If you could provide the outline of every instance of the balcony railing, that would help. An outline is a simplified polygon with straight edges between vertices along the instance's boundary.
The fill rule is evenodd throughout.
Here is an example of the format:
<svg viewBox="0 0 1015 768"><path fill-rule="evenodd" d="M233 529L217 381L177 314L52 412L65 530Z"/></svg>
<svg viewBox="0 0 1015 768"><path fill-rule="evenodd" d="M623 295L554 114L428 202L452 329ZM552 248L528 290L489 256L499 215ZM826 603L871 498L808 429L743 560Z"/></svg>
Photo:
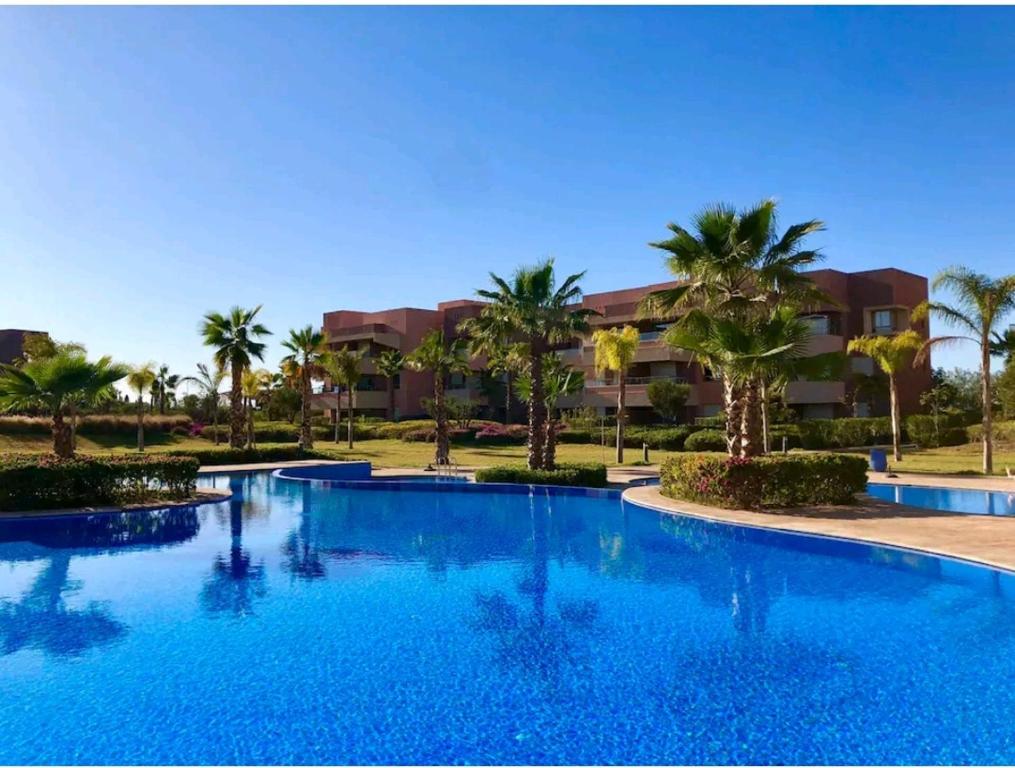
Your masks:
<svg viewBox="0 0 1015 768"><path fill-rule="evenodd" d="M627 377L626 382L627 386L633 386L646 385L654 381L672 381L678 383L688 383L687 377L673 376L660 375L660 376ZM586 388L591 388L614 387L619 386L619 381L609 381L597 379L588 379L585 384Z"/></svg>

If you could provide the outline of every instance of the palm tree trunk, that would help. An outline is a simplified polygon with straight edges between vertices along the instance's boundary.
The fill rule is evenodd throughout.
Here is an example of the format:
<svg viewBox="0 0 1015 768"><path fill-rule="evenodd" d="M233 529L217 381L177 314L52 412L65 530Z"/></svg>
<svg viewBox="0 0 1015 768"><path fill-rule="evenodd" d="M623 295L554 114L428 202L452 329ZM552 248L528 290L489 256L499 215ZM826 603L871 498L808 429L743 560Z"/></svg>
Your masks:
<svg viewBox="0 0 1015 768"><path fill-rule="evenodd" d="M512 375L510 369L505 372L505 409L504 422L505 426L510 425L510 416L512 392Z"/></svg>
<svg viewBox="0 0 1015 768"><path fill-rule="evenodd" d="M981 343L981 354L982 412L983 473L989 476L993 471L992 409L990 359L989 338L985 337Z"/></svg>
<svg viewBox="0 0 1015 768"><path fill-rule="evenodd" d="M761 409L762 441L762 452L767 455L771 449L770 442L768 412L768 391L767 384L763 378L760 383Z"/></svg>
<svg viewBox="0 0 1015 768"><path fill-rule="evenodd" d="M243 365L235 361L231 367L230 416L230 448L241 449L244 444L244 437L245 425L242 388Z"/></svg>
<svg viewBox="0 0 1015 768"><path fill-rule="evenodd" d="M732 457L741 455L741 394L739 390L727 375L723 373L722 378L724 409L726 414L726 438L728 455Z"/></svg>
<svg viewBox="0 0 1015 768"><path fill-rule="evenodd" d="M894 374L889 374L890 404L892 433L893 449L893 456L895 461L902 461L901 445L900 414L896 378Z"/></svg>
<svg viewBox="0 0 1015 768"><path fill-rule="evenodd" d="M77 410L77 406L72 399L69 403L69 411L71 419L70 430L70 439L72 450L76 450L76 434L78 418Z"/></svg>
<svg viewBox="0 0 1015 768"><path fill-rule="evenodd" d="M214 439L214 445L218 446L220 441L219 432L219 418L218 420L219 412L219 407L217 392L212 402L213 408L213 417Z"/></svg>
<svg viewBox="0 0 1015 768"><path fill-rule="evenodd" d="M68 427L64 421L62 410L62 403L53 409L52 425L53 447L54 453L60 458L71 458L75 454Z"/></svg>
<svg viewBox="0 0 1015 768"><path fill-rule="evenodd" d="M752 378L745 384L742 399L741 428L741 447L740 456L747 458L757 456L762 447L762 434L761 401L757 379Z"/></svg>
<svg viewBox="0 0 1015 768"><path fill-rule="evenodd" d="M313 440L311 428L311 382L309 366L304 362L302 373L302 391L300 441L300 445L303 450L309 450L313 448Z"/></svg>
<svg viewBox="0 0 1015 768"><path fill-rule="evenodd" d="M447 464L449 457L449 440L444 398L444 387L443 374L435 370L434 381L434 413L436 430L435 445L435 463L439 465Z"/></svg>
<svg viewBox="0 0 1015 768"><path fill-rule="evenodd" d="M341 390L340 386L336 388L335 394L336 396L336 407L334 413L334 442L337 446L340 442L341 403L340 402Z"/></svg>
<svg viewBox="0 0 1015 768"><path fill-rule="evenodd" d="M137 422L137 443L138 451L142 453L144 452L144 431L143 426L144 402L142 394L139 391L138 399Z"/></svg>
<svg viewBox="0 0 1015 768"><path fill-rule="evenodd" d="M247 447L251 449L256 448L253 413L253 398L247 398L246 403L247 425Z"/></svg>
<svg viewBox="0 0 1015 768"><path fill-rule="evenodd" d="M348 418L347 431L348 429L348 448L351 449L354 447L354 419L355 397L355 386L349 386L349 393Z"/></svg>
<svg viewBox="0 0 1015 768"><path fill-rule="evenodd" d="M618 389L617 414L616 441L616 462L623 465L624 455L624 438L626 414L626 372L622 369L618 371L619 384Z"/></svg>
<svg viewBox="0 0 1015 768"><path fill-rule="evenodd" d="M388 418L391 422L395 420L395 400L394 377L388 377Z"/></svg>
<svg viewBox="0 0 1015 768"><path fill-rule="evenodd" d="M535 344L531 344L530 372L531 382L529 403L528 456L528 469L543 469L545 435L545 423L546 419L544 398L543 369L541 349Z"/></svg>
<svg viewBox="0 0 1015 768"><path fill-rule="evenodd" d="M552 417L552 415L548 415L545 427L544 450L544 456L543 469L551 470L555 468L555 459L557 428L557 420Z"/></svg>

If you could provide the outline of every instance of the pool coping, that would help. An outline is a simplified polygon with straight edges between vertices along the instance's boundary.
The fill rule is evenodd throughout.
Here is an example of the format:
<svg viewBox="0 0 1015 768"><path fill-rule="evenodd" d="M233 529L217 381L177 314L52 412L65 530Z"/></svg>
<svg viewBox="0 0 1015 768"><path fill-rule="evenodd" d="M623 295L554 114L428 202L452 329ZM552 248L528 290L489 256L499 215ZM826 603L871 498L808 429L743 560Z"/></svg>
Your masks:
<svg viewBox="0 0 1015 768"><path fill-rule="evenodd" d="M759 512L744 510L727 510L664 497L658 485L629 488L621 495L624 502L666 514L690 517L733 526L775 531L789 535L816 537L892 548L959 561L1015 574L1015 518L942 512L881 501L864 494L857 505L849 507L827 507L808 510L777 512Z"/></svg>
<svg viewBox="0 0 1015 768"><path fill-rule="evenodd" d="M232 497L232 492L218 489L206 488L197 488L195 496L182 500L171 500L123 505L114 505L99 507L86 507L0 512L0 521L66 517L129 512L142 512L195 506L226 501Z"/></svg>
<svg viewBox="0 0 1015 768"><path fill-rule="evenodd" d="M891 477L886 473L868 471L868 481L876 484L931 488L944 488L954 490L962 490L985 491L1005 493L1015 493L1015 480L1002 476L973 476L967 475L893 472Z"/></svg>

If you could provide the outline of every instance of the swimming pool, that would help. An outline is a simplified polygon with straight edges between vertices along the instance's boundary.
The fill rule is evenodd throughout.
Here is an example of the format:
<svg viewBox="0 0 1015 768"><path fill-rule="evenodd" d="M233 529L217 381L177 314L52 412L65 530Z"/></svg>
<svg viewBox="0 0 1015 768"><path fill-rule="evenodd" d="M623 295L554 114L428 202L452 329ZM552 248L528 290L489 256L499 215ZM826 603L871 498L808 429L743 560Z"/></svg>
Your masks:
<svg viewBox="0 0 1015 768"><path fill-rule="evenodd" d="M230 501L170 511L0 522L0 763L1010 763L1015 757L1015 580L1006 573L890 549L730 526L671 516L624 503L612 492L492 492L477 485L345 488L252 475L207 479L236 493Z"/></svg>
<svg viewBox="0 0 1015 768"><path fill-rule="evenodd" d="M969 514L1010 516L1015 514L1015 482L1012 492L984 491L887 484L869 483L867 489L868 493L877 498L890 502L931 509Z"/></svg>

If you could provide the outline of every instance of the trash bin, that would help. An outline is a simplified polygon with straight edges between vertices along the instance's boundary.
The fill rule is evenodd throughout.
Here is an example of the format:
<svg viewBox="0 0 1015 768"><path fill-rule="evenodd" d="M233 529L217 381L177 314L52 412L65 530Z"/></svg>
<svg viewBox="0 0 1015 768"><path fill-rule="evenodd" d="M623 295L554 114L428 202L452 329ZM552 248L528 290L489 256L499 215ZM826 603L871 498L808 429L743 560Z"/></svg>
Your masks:
<svg viewBox="0 0 1015 768"><path fill-rule="evenodd" d="M874 448L870 450L869 462L871 470L878 472L887 472L887 457L885 451L881 449Z"/></svg>

